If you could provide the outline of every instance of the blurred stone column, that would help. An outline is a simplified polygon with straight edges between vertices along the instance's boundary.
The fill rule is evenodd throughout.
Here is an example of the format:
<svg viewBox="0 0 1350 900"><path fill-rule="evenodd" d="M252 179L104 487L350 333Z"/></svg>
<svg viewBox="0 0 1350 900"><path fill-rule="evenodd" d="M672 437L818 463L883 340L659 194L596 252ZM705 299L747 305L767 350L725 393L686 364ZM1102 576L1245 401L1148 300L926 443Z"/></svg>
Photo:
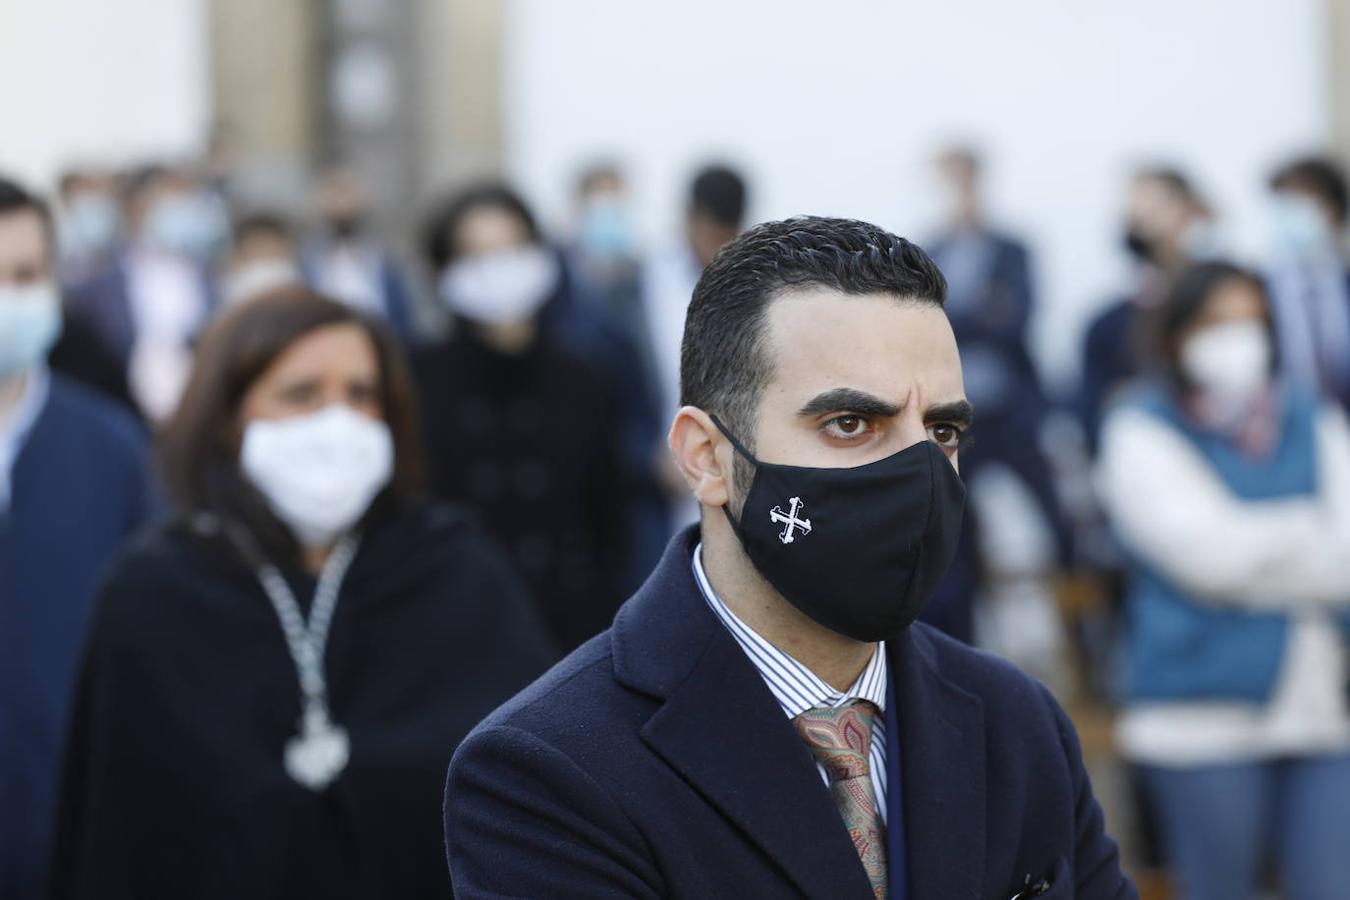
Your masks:
<svg viewBox="0 0 1350 900"><path fill-rule="evenodd" d="M1350 160L1350 0L1327 0L1325 5L1327 45L1329 65L1330 91L1332 138L1337 157L1343 161Z"/></svg>
<svg viewBox="0 0 1350 900"><path fill-rule="evenodd" d="M313 157L316 142L314 4L307 0L210 0L208 19L215 151L229 157L240 183L238 187L245 205L274 205L289 210L299 202L304 172Z"/></svg>
<svg viewBox="0 0 1350 900"><path fill-rule="evenodd" d="M423 51L426 62L423 111L426 128L423 136L424 176L427 186L434 190L475 177L501 174L504 160L503 105L504 38L510 4L504 0L423 0Z"/></svg>

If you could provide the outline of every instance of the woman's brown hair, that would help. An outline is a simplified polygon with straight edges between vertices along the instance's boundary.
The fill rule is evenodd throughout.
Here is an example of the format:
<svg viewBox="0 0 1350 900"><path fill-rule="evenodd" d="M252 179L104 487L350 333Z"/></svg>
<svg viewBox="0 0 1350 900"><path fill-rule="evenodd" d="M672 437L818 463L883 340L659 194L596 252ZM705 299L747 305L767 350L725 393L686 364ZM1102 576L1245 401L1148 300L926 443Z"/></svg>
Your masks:
<svg viewBox="0 0 1350 900"><path fill-rule="evenodd" d="M260 296L226 312L206 329L197 347L193 371L179 407L160 435L160 450L167 485L178 511L187 517L207 513L243 526L267 555L279 559L294 560L299 548L287 528L272 514L263 497L243 475L237 462L241 437L239 407L248 390L294 342L319 329L341 325L356 325L368 335L378 359L381 407L394 445L394 470L389 484L371 505L366 522L416 500L423 488L423 467L414 390L403 352L387 329L349 307L302 287L288 287Z"/></svg>

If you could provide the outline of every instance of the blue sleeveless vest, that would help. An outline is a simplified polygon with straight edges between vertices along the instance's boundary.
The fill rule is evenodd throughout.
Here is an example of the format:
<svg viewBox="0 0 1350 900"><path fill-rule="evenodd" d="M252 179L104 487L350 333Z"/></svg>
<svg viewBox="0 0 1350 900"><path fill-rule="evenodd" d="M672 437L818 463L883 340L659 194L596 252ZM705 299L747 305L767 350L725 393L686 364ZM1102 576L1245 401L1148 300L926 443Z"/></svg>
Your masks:
<svg viewBox="0 0 1350 900"><path fill-rule="evenodd" d="M1135 701L1267 701L1281 667L1290 620L1282 613L1250 612L1191 597L1162 573L1137 558L1131 561L1126 598L1127 625L1126 694ZM1225 437L1199 428L1185 416L1170 392L1156 383L1139 389L1123 401L1124 405L1161 419L1201 453L1225 485L1239 498L1252 501L1310 495L1316 492L1316 397L1291 390L1284 393L1279 441L1268 457L1247 458Z"/></svg>

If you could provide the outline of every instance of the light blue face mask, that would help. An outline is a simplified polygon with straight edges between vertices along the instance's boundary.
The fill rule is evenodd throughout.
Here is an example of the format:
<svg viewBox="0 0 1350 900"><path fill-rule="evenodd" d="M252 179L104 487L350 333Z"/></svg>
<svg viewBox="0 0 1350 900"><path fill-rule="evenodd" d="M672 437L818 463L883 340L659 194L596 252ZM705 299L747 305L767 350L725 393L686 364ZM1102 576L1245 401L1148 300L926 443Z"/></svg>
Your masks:
<svg viewBox="0 0 1350 900"><path fill-rule="evenodd" d="M1335 256L1335 237L1325 217L1314 201L1306 197L1286 192L1279 192L1270 201L1270 216L1272 235L1277 253L1288 258L1299 260L1311 260Z"/></svg>
<svg viewBox="0 0 1350 900"><path fill-rule="evenodd" d="M146 236L152 244L165 250L203 260L207 259L223 244L226 228L224 211L214 198L204 194L184 194L169 197L159 201L151 212L146 224Z"/></svg>
<svg viewBox="0 0 1350 900"><path fill-rule="evenodd" d="M27 370L43 360L60 335L62 322L59 296L53 282L44 282L25 286L0 286L0 379L7 378Z"/></svg>
<svg viewBox="0 0 1350 900"><path fill-rule="evenodd" d="M633 248L633 239L626 214L618 199L596 198L589 201L583 211L579 236L581 244L586 251L603 258L617 257L630 253Z"/></svg>
<svg viewBox="0 0 1350 900"><path fill-rule="evenodd" d="M111 197L95 194L84 194L73 197L66 206L61 221L61 246L71 256L95 255L109 249L117 238L121 222L118 207Z"/></svg>

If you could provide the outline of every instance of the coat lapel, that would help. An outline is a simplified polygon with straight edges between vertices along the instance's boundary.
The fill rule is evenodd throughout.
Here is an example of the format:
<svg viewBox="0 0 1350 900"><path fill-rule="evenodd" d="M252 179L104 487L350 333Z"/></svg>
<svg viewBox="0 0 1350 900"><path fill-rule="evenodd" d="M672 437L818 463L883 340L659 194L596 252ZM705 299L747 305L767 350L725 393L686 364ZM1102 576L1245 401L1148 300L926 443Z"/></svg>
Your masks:
<svg viewBox="0 0 1350 900"><path fill-rule="evenodd" d="M756 671L729 635L715 636L693 672L642 731L648 744L771 858L807 896L823 898L871 897L871 890L855 850L832 799L806 749Z"/></svg>
<svg viewBox="0 0 1350 900"><path fill-rule="evenodd" d="M610 635L617 681L665 701L640 732L647 745L767 856L810 898L871 898L870 886L833 801L804 745L748 658L708 608L692 576L691 551L699 536L696 528L676 536L647 583L619 612Z"/></svg>
<svg viewBox="0 0 1350 900"><path fill-rule="evenodd" d="M986 836L985 730L982 700L940 677L933 662L934 646L918 625L890 644L892 669L899 705L902 783L910 898L975 898L983 896Z"/></svg>

